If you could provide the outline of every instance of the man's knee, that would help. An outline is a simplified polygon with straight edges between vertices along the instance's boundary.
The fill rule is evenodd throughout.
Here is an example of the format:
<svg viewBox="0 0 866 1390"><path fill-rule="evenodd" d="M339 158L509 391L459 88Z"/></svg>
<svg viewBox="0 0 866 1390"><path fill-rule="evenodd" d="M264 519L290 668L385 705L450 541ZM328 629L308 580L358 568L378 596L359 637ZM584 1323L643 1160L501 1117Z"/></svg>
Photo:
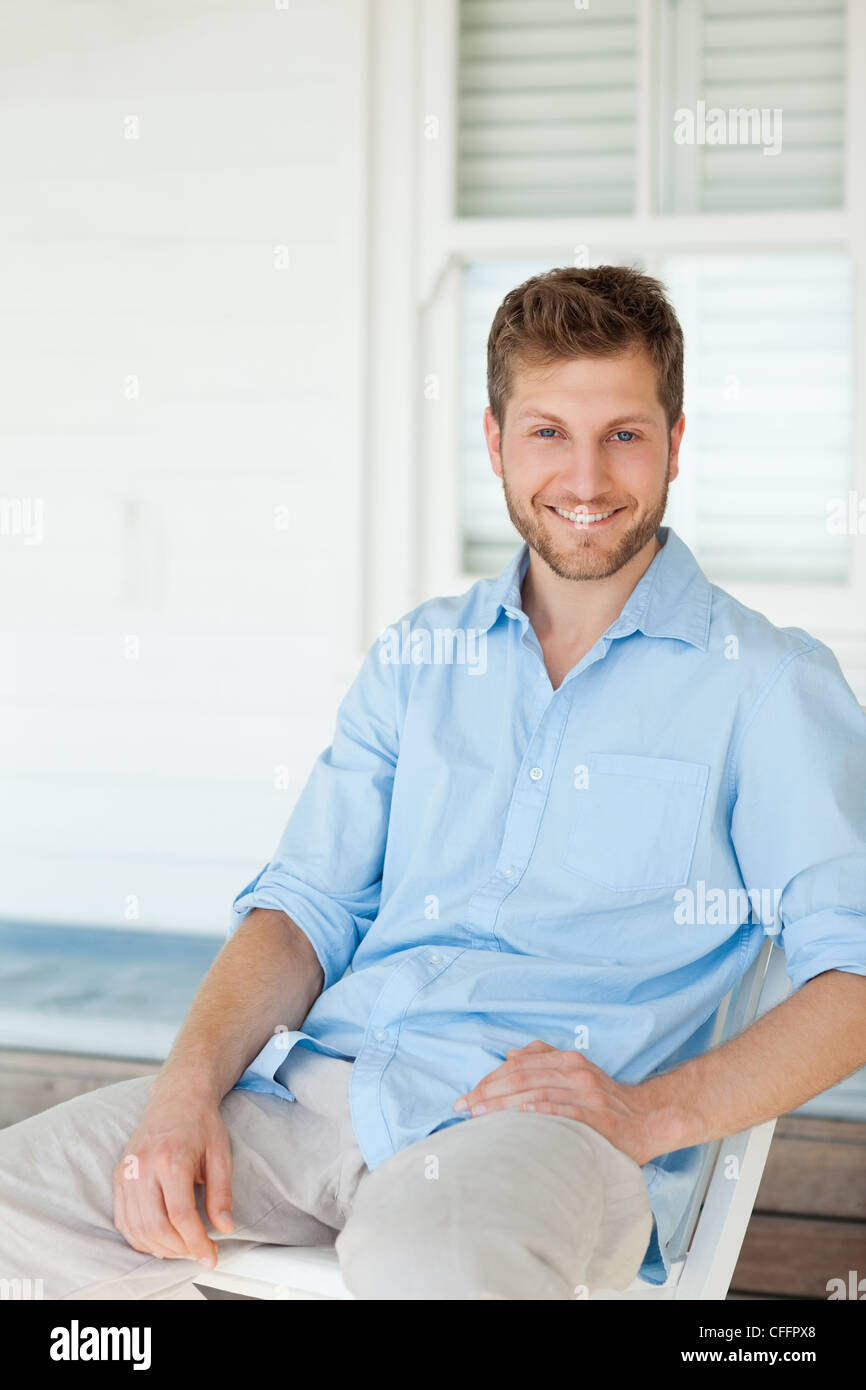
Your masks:
<svg viewBox="0 0 866 1390"><path fill-rule="evenodd" d="M600 1274L628 1285L636 1272L648 1242L651 1214L647 1191L639 1168L581 1124L512 1110L497 1112L436 1132L385 1161L362 1180L337 1246L345 1283L358 1298L472 1298L559 1299L576 1297L575 1290Z"/></svg>
<svg viewBox="0 0 866 1390"><path fill-rule="evenodd" d="M475 1163L456 1162L453 1146L439 1173L436 1168L435 1139L434 1135L425 1143L412 1146L365 1177L355 1195L350 1214L335 1243L344 1280L356 1298L389 1300L424 1299L570 1298L573 1281L568 1249L558 1242L554 1250L534 1221L526 1220L535 1203L510 1201L500 1185L493 1193Z"/></svg>

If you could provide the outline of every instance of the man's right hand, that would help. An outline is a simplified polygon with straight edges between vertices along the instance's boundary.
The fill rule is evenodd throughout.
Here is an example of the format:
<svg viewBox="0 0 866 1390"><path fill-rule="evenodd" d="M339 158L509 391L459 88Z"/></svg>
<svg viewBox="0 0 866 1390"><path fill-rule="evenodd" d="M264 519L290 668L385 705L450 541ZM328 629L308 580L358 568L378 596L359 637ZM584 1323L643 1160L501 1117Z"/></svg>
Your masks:
<svg viewBox="0 0 866 1390"><path fill-rule="evenodd" d="M205 1210L212 1225L225 1234L233 1230L231 1178L232 1162L230 1138L217 1105L210 1099L190 1100L190 1079L159 1076L138 1127L129 1140L113 1175L114 1225L132 1248L162 1258L193 1258L213 1269L217 1261L217 1245L209 1236L196 1207L195 1184L205 1185Z"/></svg>

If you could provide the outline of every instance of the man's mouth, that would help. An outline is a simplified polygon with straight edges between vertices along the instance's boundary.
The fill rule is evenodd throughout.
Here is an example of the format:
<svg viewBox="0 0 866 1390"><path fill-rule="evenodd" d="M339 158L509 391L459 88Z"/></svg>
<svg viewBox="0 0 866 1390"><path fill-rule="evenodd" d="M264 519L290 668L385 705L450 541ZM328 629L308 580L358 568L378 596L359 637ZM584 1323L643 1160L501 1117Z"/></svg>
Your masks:
<svg viewBox="0 0 866 1390"><path fill-rule="evenodd" d="M585 510L573 511L562 509L545 504L549 510L561 518L574 529L598 529L609 523L611 519L625 509L621 507L599 512L591 513Z"/></svg>

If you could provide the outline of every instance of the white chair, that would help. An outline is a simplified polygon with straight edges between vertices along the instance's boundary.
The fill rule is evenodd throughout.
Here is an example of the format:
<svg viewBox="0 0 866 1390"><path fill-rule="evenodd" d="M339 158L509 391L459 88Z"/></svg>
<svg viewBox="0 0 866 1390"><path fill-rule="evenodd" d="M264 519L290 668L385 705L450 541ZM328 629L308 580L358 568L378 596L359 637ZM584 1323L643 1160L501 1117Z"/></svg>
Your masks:
<svg viewBox="0 0 866 1390"><path fill-rule="evenodd" d="M624 1291L594 1290L593 1299L655 1299L722 1300L726 1297L759 1186L776 1123L774 1119L708 1145L690 1203L671 1248L671 1269L664 1285L653 1285L637 1277ZM303 1300L354 1298L343 1282L334 1245L297 1247L260 1244L233 1253L225 1246L216 1269L195 1280L196 1286L210 1296ZM710 1046L715 1046L737 1035L759 1016L782 1001L792 989L783 951L769 935L755 961L722 1001L716 1015Z"/></svg>

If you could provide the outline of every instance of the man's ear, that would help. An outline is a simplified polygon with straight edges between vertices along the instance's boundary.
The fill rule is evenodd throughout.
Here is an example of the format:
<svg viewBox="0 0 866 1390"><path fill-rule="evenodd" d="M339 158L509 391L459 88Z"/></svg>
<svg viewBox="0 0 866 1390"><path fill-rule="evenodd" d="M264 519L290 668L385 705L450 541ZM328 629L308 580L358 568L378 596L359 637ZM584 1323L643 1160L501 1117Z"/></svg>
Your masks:
<svg viewBox="0 0 866 1390"><path fill-rule="evenodd" d="M489 456L494 473L501 478L503 473L501 457L501 433L499 425L489 405L485 409L483 420L483 427Z"/></svg>
<svg viewBox="0 0 866 1390"><path fill-rule="evenodd" d="M678 462L678 456L685 425L685 417L682 413L671 429L670 440L669 463L668 481L671 481L677 477L679 471Z"/></svg>

